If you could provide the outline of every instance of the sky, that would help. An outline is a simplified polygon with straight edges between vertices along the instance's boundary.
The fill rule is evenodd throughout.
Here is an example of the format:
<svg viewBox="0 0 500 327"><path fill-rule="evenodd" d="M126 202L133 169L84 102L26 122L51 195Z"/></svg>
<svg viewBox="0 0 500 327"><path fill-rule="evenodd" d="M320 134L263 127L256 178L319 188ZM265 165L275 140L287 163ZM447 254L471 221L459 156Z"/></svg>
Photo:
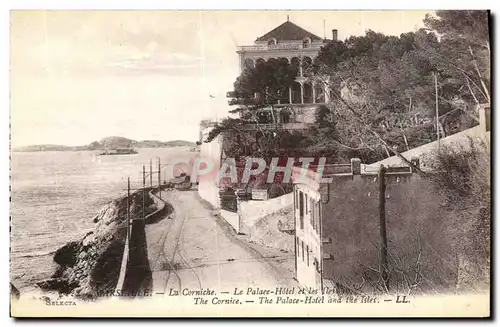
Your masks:
<svg viewBox="0 0 500 327"><path fill-rule="evenodd" d="M291 21L318 36L331 38L331 29L337 29L339 40L354 35L362 35L369 29L393 35L415 30L423 26L424 11L187 11L11 11L10 50L10 93L11 139L13 147L37 144L83 145L110 136L122 136L137 140L170 140L181 139L194 142L198 139L199 121L203 119L221 119L229 109L225 93L231 90L239 71L239 63L236 48L240 45L250 45L259 37L286 21L288 14Z"/></svg>

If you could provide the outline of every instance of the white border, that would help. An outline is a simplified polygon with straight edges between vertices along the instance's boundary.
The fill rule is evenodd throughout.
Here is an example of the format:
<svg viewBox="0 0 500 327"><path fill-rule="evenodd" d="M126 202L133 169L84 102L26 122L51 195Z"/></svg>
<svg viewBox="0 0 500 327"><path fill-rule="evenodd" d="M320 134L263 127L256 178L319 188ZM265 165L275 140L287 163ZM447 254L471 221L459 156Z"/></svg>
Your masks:
<svg viewBox="0 0 500 327"><path fill-rule="evenodd" d="M181 9L240 9L281 9L332 10L389 9L396 10L427 9L431 10L440 9L492 9L494 14L498 13L496 9L498 2L481 0L469 1L443 1L423 0L408 2L402 2L394 6L393 2L388 0L376 1L363 1L355 0L334 2L323 0L297 2L293 1L282 1L270 3L269 0L226 1L222 0L203 1L169 0L164 2L147 0L136 2L125 0L75 0L71 1L51 0L42 1L30 0L5 0L0 3L1 31L0 42L6 50L1 52L2 60L1 70L2 74L1 100L2 106L0 121L0 154L0 186L0 207L3 235L0 246L2 263L0 290L0 294L2 298L3 318L2 326L15 324L12 319L4 319L9 316L8 296L9 292L7 284L9 277L8 265L9 251L9 237L6 233L9 229L9 205L8 201L9 191L7 187L9 183L9 124L9 74L9 53L8 49L9 39L9 10L14 9L107 9L148 9L152 10ZM427 325L433 325L437 322L421 321ZM496 114L495 125L497 127L500 115ZM499 223L495 223L497 235ZM107 322L92 322L103 325ZM495 89L493 94L497 94L497 82ZM259 325L268 322L258 321ZM159 323L175 323L171 321Z"/></svg>

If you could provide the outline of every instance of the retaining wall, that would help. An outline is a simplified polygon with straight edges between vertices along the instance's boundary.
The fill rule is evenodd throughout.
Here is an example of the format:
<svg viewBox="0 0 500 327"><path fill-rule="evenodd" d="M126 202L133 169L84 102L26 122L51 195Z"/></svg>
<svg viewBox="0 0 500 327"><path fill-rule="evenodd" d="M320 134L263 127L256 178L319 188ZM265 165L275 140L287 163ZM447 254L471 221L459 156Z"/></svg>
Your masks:
<svg viewBox="0 0 500 327"><path fill-rule="evenodd" d="M470 145L470 138L474 141L490 141L490 132L485 131L483 126L480 125L475 127L449 136L444 138L439 141L441 147L464 148L468 148ZM406 159L411 160L412 157L418 157L420 160L420 167L425 170L428 169L435 157L436 152L438 148L438 140L412 149L408 151L401 153ZM398 156L393 156L372 164L366 166L371 167L383 165L388 166L395 166L406 165Z"/></svg>
<svg viewBox="0 0 500 327"><path fill-rule="evenodd" d="M246 234L250 234L253 226L261 219L267 216L275 213L285 208L293 205L293 193L289 193L275 198L263 201L252 200L248 201L238 201L238 213L240 220L240 232Z"/></svg>
<svg viewBox="0 0 500 327"><path fill-rule="evenodd" d="M453 287L456 281L456 251L453 247L452 236L460 220L450 220L445 213L444 199L430 179L416 174L386 174L385 216L387 229L389 260L396 271L392 275L391 285L404 285L403 276L411 276L412 281L415 277L415 268L428 280L422 281L422 286L433 283L438 287ZM379 184L377 175L336 176L331 184L321 185L322 238L329 241L323 244L322 255L329 258L323 261L323 277L350 286L360 286L367 277L374 278L373 271L378 269L380 244Z"/></svg>
<svg viewBox="0 0 500 327"><path fill-rule="evenodd" d="M221 164L222 146L222 136L220 135L209 143L201 143L199 158L201 161L210 162L213 166L212 174L205 174L201 176L194 182L198 182L198 192L201 198L211 204L216 209L220 209L219 188L218 177L216 176ZM208 128L203 131L203 139L206 139L211 128Z"/></svg>
<svg viewBox="0 0 500 327"><path fill-rule="evenodd" d="M221 217L222 217L235 229L236 233L240 233L240 218L238 213L233 212L221 209L220 212Z"/></svg>
<svg viewBox="0 0 500 327"><path fill-rule="evenodd" d="M148 259L145 225L153 222L161 215L165 214L164 212L167 208L167 204L153 193L151 189L148 194L157 206L157 210L146 216L144 220L140 219L133 219L129 228L129 233L126 237L119 277L115 290L115 294L135 294L147 291L151 284L151 272Z"/></svg>

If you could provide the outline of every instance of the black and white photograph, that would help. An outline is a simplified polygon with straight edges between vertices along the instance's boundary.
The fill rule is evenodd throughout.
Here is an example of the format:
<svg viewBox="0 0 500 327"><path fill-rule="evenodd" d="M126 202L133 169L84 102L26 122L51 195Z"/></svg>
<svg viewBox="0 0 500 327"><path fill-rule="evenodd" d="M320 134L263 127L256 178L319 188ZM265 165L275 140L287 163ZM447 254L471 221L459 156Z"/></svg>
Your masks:
<svg viewBox="0 0 500 327"><path fill-rule="evenodd" d="M9 98L10 112L10 317L355 317L490 318L491 256L491 39L492 13L487 10L10 10Z"/></svg>

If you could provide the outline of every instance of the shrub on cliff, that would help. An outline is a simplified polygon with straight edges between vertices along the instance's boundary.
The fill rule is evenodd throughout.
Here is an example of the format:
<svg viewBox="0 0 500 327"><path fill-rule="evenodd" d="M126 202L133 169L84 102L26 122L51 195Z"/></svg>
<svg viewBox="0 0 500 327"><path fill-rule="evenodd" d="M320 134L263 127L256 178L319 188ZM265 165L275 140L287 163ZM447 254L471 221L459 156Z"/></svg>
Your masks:
<svg viewBox="0 0 500 327"><path fill-rule="evenodd" d="M447 235L442 236L449 238L453 244L459 259L459 275L458 286L475 289L489 285L491 216L491 165L490 145L485 142L474 142L471 138L469 147L443 148L438 155L434 168L441 173L434 175L434 181L437 187L445 196L447 208L447 217L442 217L448 222Z"/></svg>

